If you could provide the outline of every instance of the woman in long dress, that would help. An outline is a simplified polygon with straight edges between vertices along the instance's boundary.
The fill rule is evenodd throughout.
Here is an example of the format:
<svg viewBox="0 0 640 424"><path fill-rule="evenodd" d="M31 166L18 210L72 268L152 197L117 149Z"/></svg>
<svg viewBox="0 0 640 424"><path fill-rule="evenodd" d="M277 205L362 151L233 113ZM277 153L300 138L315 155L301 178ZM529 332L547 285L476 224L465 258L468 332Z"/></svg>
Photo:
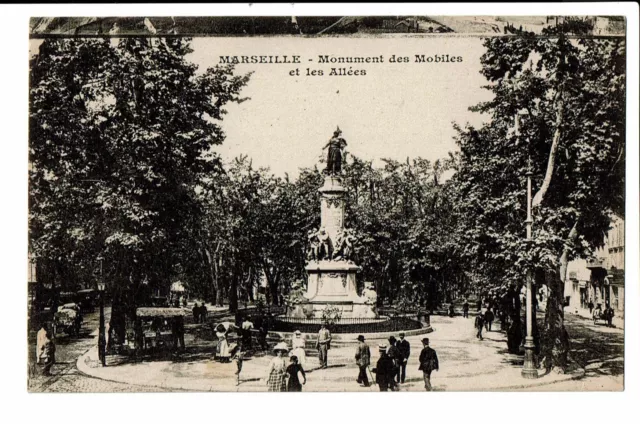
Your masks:
<svg viewBox="0 0 640 424"><path fill-rule="evenodd" d="M301 332L298 330L296 330L292 339L292 350L289 357L296 356L298 360L298 364L304 369L306 363L305 340L302 336Z"/></svg>
<svg viewBox="0 0 640 424"><path fill-rule="evenodd" d="M229 349L229 345L227 339L228 330L221 323L216 329L216 336L218 339L218 344L216 350L216 358L222 362L229 362L230 360L231 354Z"/></svg>
<svg viewBox="0 0 640 424"><path fill-rule="evenodd" d="M287 364L284 356L288 349L286 343L279 343L273 348L276 355L270 362L267 375L267 383L268 391L273 392L283 392L287 391L286 382L286 374Z"/></svg>

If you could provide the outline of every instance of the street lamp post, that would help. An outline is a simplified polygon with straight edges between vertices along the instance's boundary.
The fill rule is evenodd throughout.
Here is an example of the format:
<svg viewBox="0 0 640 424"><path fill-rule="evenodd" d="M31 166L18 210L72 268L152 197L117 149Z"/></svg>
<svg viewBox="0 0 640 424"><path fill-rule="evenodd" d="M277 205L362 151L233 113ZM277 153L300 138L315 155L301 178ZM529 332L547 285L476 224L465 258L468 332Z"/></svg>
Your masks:
<svg viewBox="0 0 640 424"><path fill-rule="evenodd" d="M533 277L531 267L529 266L526 273L526 335L524 347L525 351L524 360L524 365L521 373L523 378L532 379L538 378L538 374L534 356L534 350L535 348L533 336L533 319L535 319L535 313L533 309L533 304L532 283ZM533 174L530 161L527 167L526 178L527 176L527 217L525 221L526 227L526 233L527 241L530 243L532 239L532 226L533 222L532 213L532 187L531 178ZM519 115L516 116L516 132L519 137Z"/></svg>
<svg viewBox="0 0 640 424"><path fill-rule="evenodd" d="M102 366L106 366L106 343L105 328L104 305L104 298L105 284L103 278L103 266L102 268L103 258L98 256L98 260L100 263L100 280L98 284L98 288L100 295L100 307L99 330L98 348L99 358Z"/></svg>

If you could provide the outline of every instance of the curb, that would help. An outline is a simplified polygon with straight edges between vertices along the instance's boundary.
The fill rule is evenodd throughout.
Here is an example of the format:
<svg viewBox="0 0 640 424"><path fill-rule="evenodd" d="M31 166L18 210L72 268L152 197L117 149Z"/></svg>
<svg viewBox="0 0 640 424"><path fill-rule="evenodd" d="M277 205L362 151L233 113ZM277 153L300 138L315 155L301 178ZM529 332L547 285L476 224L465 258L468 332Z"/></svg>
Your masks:
<svg viewBox="0 0 640 424"><path fill-rule="evenodd" d="M102 376L97 375L89 371L91 368L86 364L86 360L90 358L89 353L94 350L98 351L97 350L97 346L89 349L83 354L79 356L76 362L76 367L79 373L87 377L97 379L103 381L111 382L120 384L124 384L132 387L132 388L137 386L142 387L152 388L159 389L166 388L172 390L186 390L179 387L172 387L168 386L164 387L160 385L137 384L133 384L129 382L115 379L111 378L106 378ZM131 392L135 393L135 390L131 390Z"/></svg>
<svg viewBox="0 0 640 424"><path fill-rule="evenodd" d="M536 383L528 384L523 384L507 386L489 389L481 389L477 391L504 391L526 389L545 386L558 383L580 379L584 377L586 373L584 369L580 368L578 372L564 374L565 377L554 380L541 381L541 378L535 379Z"/></svg>

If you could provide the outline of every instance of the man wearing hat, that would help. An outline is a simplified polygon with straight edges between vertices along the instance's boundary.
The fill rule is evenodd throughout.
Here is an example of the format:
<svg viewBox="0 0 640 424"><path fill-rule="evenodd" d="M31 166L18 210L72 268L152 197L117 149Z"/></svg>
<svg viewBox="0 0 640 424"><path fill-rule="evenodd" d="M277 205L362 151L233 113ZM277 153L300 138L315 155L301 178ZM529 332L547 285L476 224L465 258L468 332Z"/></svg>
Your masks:
<svg viewBox="0 0 640 424"><path fill-rule="evenodd" d="M406 375L406 367L410 353L410 344L405 338L405 334L406 333L402 332L398 334L400 340L396 343L402 359L399 370L399 374L397 378L399 383L404 383Z"/></svg>
<svg viewBox="0 0 640 424"><path fill-rule="evenodd" d="M371 356L369 346L365 342L365 338L363 335L359 335L357 339L359 342L356 351L355 356L356 362L359 367L359 374L357 380L357 382L365 387L369 387L370 385L367 374L367 369L370 364L370 358Z"/></svg>
<svg viewBox="0 0 640 424"><path fill-rule="evenodd" d="M316 344L316 348L318 349L319 353L321 368L327 368L328 364L328 350L330 349L331 335L325 324L322 324L321 328L318 334L318 338Z"/></svg>
<svg viewBox="0 0 640 424"><path fill-rule="evenodd" d="M389 387L393 385L394 373L394 364L392 359L387 353L387 345L379 345L379 351L380 357L376 364L376 368L373 369L372 372L376 373L376 382L379 386L380 391L388 391Z"/></svg>
<svg viewBox="0 0 640 424"><path fill-rule="evenodd" d="M394 336L390 336L388 340L389 342L389 346L387 349L387 354L393 361L393 377L390 386L393 391L397 391L396 377L399 382L400 369L402 361L403 363L403 358L401 353L397 346L397 341Z"/></svg>
<svg viewBox="0 0 640 424"><path fill-rule="evenodd" d="M423 375L425 383L425 387L426 391L432 391L432 385L431 387L430 377L433 370L439 370L439 364L436 351L429 347L429 338L422 338L423 347L419 359L420 365L419 370L423 371Z"/></svg>

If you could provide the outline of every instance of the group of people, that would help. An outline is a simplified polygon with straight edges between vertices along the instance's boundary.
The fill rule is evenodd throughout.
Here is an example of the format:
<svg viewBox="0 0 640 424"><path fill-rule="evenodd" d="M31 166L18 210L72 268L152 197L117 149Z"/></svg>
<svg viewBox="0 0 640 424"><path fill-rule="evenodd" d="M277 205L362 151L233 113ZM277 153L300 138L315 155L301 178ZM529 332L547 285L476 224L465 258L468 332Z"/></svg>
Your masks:
<svg viewBox="0 0 640 424"><path fill-rule="evenodd" d="M266 383L269 391L278 392L298 392L302 391L302 387L306 382L306 375L304 370L299 362L299 358L295 355L290 355L288 366L285 356L289 351L289 347L286 343L282 342L275 345L274 350L275 356L270 362L266 378Z"/></svg>
<svg viewBox="0 0 640 424"><path fill-rule="evenodd" d="M482 332L484 328L487 332L492 331L492 324L495 318L495 314L492 312L491 307L488 307L484 313L481 311L478 312L474 322L474 326L477 330L476 337L481 340L483 340Z"/></svg>
<svg viewBox="0 0 640 424"><path fill-rule="evenodd" d="M305 339L300 331L298 330L294 332L291 342L291 351L289 351L289 346L284 342L278 343L274 348L275 357L270 362L266 378L266 383L269 391L283 392L281 391L298 392L302 391L302 387L306 382L306 374L304 368L306 365ZM289 353L289 363L287 366L287 361L285 357Z"/></svg>
<svg viewBox="0 0 640 424"><path fill-rule="evenodd" d="M371 370L371 351L363 335L357 336L358 343L355 354L355 359L359 369L357 381L362 387L370 387L369 374L373 377L380 391L398 391L399 385L406 382L406 368L410 353L410 344L403 333L399 333L399 340L392 336L389 339L389 345L383 344L378 346L380 355L375 367ZM291 348L284 342L277 343L273 350L275 354L274 358L270 361L265 379L268 391L301 391L307 380L305 370L307 359L305 348L306 341L299 329L293 335L291 342ZM419 370L422 371L426 390L431 391L431 373L439 368L437 353L429 345L429 338L422 339L423 347L419 357ZM330 348L331 334L324 324L318 334L316 345L320 358L320 369L327 368L327 353ZM285 358L288 353L289 361Z"/></svg>
<svg viewBox="0 0 640 424"><path fill-rule="evenodd" d="M590 301L588 306L591 314L594 319L604 319L606 322L608 327L614 327L612 322L615 315L614 311L608 302L603 312L601 304L597 304L595 308L592 301Z"/></svg>
<svg viewBox="0 0 640 424"><path fill-rule="evenodd" d="M192 310L194 321L196 323L205 323L207 317L208 311L204 302L200 306L196 301Z"/></svg>
<svg viewBox="0 0 640 424"><path fill-rule="evenodd" d="M278 343L273 349L275 356L270 362L266 378L266 383L269 391L301 391L304 384L306 384L306 377L305 368L307 364L307 355L305 350L306 344L306 339L298 329L293 334L291 341L291 348L284 342ZM324 369L328 367L328 352L331 347L332 336L327 326L323 324L318 334L315 346L319 355L320 369ZM289 365L286 359L287 353L289 358Z"/></svg>
<svg viewBox="0 0 640 424"><path fill-rule="evenodd" d="M400 332L398 341L393 335L389 339L389 345L379 344L379 358L374 369L369 370L371 358L370 348L367 344L363 335L358 336L358 345L356 349L355 359L360 371L356 381L364 387L370 387L367 371L376 374L375 381L381 391L397 391L400 384L404 384L406 377L406 368L410 354L410 343L405 338L405 334ZM419 370L422 371L426 390L431 392L432 388L430 380L432 371L440 369L436 351L429 347L429 338L422 339L423 347L419 359Z"/></svg>

